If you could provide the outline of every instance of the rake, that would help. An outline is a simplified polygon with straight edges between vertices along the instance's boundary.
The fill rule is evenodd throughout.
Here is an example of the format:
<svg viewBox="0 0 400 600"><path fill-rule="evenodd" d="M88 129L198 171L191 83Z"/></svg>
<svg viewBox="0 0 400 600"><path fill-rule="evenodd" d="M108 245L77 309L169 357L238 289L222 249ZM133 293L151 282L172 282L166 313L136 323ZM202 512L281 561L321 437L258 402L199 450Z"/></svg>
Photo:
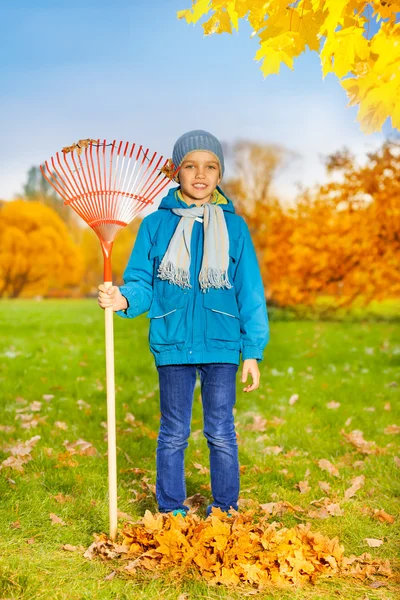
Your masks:
<svg viewBox="0 0 400 600"><path fill-rule="evenodd" d="M40 167L42 175L61 197L93 230L99 238L104 259L104 284L106 288L112 286L112 272L111 255L114 241L119 231L128 225L140 211L152 204L155 198L171 181L176 174L172 161L133 143L114 141L109 144L105 141L86 139L63 149L61 158L58 152ZM115 396L113 311L110 306L105 309L105 327L107 406L108 470L110 538L115 541L117 533L117 474L116 451Z"/></svg>

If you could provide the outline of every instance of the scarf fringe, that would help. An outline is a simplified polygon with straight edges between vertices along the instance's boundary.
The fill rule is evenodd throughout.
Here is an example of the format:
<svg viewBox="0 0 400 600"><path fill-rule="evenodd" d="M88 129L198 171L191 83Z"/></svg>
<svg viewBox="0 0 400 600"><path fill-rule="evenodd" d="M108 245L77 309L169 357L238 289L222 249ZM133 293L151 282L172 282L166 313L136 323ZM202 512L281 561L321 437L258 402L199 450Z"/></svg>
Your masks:
<svg viewBox="0 0 400 600"><path fill-rule="evenodd" d="M179 286L182 288L191 288L190 281L190 275L188 270L181 268L176 268L174 264L170 261L165 264L161 263L158 269L158 277L164 280L168 280L170 284L174 284Z"/></svg>
<svg viewBox="0 0 400 600"><path fill-rule="evenodd" d="M218 289L225 288L229 289L233 287L232 286L229 281L227 271L222 271L221 269L209 267L203 267L200 272L199 277L200 286L202 291L205 292L212 287Z"/></svg>

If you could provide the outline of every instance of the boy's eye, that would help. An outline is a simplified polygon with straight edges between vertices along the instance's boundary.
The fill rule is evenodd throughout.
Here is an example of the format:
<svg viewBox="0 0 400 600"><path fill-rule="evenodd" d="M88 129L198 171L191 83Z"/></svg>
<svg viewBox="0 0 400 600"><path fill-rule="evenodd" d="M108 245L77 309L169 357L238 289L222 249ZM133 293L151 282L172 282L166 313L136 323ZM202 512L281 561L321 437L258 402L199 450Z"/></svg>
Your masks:
<svg viewBox="0 0 400 600"><path fill-rule="evenodd" d="M215 169L215 166L213 165L209 165L210 170L211 169Z"/></svg>

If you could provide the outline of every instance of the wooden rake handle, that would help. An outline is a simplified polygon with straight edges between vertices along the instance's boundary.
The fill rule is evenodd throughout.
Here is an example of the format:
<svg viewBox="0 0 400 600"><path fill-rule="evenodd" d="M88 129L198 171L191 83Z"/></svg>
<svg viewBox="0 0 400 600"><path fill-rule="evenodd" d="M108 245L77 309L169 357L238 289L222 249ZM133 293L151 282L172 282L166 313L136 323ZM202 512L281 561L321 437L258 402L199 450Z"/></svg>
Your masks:
<svg viewBox="0 0 400 600"><path fill-rule="evenodd" d="M114 359L113 308L109 307L105 309L105 335L106 357L106 376L107 398L107 428L108 450L108 475L109 497L109 534L112 541L115 541L117 533L117 472L116 449L116 430L115 407L115 384ZM112 286L112 281L104 282L105 287L108 288Z"/></svg>

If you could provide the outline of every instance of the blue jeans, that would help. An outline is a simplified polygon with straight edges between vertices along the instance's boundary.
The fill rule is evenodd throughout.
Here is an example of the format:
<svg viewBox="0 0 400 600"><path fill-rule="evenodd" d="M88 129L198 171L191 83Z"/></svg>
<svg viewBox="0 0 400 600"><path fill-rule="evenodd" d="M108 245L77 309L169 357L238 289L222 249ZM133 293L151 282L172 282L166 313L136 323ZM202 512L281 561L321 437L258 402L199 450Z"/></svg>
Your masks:
<svg viewBox="0 0 400 600"><path fill-rule="evenodd" d="M207 507L207 515L214 506L226 511L231 507L238 510L239 476L238 451L233 413L236 397L236 375L239 365L227 363L193 364L158 366L161 416L156 455L157 468L156 489L156 498L160 512L168 512L178 509L189 510L184 503L186 495L184 464L184 452L188 445L194 392L197 370L200 375L201 393L203 408L204 434L207 440L210 456L211 488L214 502Z"/></svg>

